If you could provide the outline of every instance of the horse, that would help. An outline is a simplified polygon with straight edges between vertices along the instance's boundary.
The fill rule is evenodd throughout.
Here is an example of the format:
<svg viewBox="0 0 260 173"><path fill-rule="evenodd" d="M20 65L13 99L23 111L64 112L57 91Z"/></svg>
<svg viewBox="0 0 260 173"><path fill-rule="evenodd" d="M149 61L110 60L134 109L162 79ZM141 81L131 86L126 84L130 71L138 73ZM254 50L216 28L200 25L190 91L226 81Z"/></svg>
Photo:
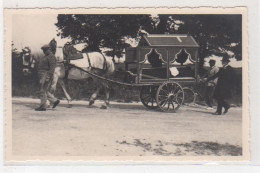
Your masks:
<svg viewBox="0 0 260 173"><path fill-rule="evenodd" d="M14 83L18 84L22 84L25 82L34 82L37 77L37 75L35 65L36 61L32 55L29 47L26 47L21 50L23 51L17 51L17 49L13 49L12 52L12 79Z"/></svg>
<svg viewBox="0 0 260 173"><path fill-rule="evenodd" d="M100 52L91 52L83 53L76 50L72 44L65 44L63 48L63 57L65 61L57 63L53 77L50 89L55 92L57 83L59 83L65 93L66 99L72 101L66 89L64 80L81 80L85 79L92 78L97 87L95 91L91 96L89 102L89 106L93 105L101 89L103 88L105 92L105 96L104 104L100 107L105 110L109 104L109 87L107 82L92 76L89 74L79 69L80 68L94 74L98 75L102 77L108 78L112 76L115 70L114 64L112 60L106 57ZM56 53L57 48L57 44L55 40L52 40L49 44Z"/></svg>
<svg viewBox="0 0 260 173"><path fill-rule="evenodd" d="M22 53L18 51L15 49L13 50L12 51L12 83L19 84L22 82L22 78L23 76L22 74L23 64L22 60L21 56L22 58Z"/></svg>
<svg viewBox="0 0 260 173"><path fill-rule="evenodd" d="M24 76L27 76L35 72L35 67L36 61L34 57L31 53L31 51L29 47L26 47L22 49L21 57L22 61L22 71Z"/></svg>

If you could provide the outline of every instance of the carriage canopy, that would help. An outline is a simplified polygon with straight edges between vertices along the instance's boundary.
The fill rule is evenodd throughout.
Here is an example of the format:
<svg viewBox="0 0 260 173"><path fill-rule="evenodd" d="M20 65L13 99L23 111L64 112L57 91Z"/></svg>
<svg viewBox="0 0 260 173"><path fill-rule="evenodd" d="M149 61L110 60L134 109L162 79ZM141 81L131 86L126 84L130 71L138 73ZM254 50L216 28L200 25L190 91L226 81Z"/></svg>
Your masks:
<svg viewBox="0 0 260 173"><path fill-rule="evenodd" d="M184 51L187 54L191 61L195 61L197 58L197 53L199 46L192 36L188 35L174 34L152 34L148 35L143 35L137 47L127 49L126 58L126 62L133 62L137 61L137 57L136 52L137 54L137 48L141 48L140 53L140 58L142 58L138 61L142 61L145 60L147 54L148 56L152 51L153 50L160 55L164 61L167 61L166 49L170 50L169 51L169 54L170 62L172 62L176 60L178 54L179 54Z"/></svg>
<svg viewBox="0 0 260 173"><path fill-rule="evenodd" d="M198 51L199 46L192 36L188 35L180 34L152 34L148 35L143 35L139 42L137 47L128 48L126 51L126 66L128 69L128 64L133 64L137 67L136 72L138 75L138 83L142 82L167 80L176 79L188 80L192 80L196 79L197 74ZM150 76L150 78L144 76Z"/></svg>

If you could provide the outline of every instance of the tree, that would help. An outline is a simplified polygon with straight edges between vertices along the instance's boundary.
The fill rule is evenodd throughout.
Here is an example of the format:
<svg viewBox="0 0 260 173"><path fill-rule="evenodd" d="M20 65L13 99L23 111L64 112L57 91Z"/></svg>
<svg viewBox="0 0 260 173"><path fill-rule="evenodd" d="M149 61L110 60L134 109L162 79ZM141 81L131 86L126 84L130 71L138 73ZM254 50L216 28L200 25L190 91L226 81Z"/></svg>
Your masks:
<svg viewBox="0 0 260 173"><path fill-rule="evenodd" d="M242 60L242 15L163 15L165 20L165 18L168 18L166 23L164 20L165 25L164 26L168 32L172 33L185 34L189 34L193 36L200 46L199 52L200 62L200 67L202 67L204 62L204 58L213 55L222 56L229 53L234 53L234 57L238 60ZM173 24L179 27L168 27Z"/></svg>
<svg viewBox="0 0 260 173"><path fill-rule="evenodd" d="M67 15L63 14L58 16L58 21L56 25L60 31L59 34L63 38L67 37L72 39L72 43L83 42L88 44L86 50L93 51L100 51L100 48L106 47L112 49L111 51L106 51L107 55L114 57L117 56L120 58L124 49L130 45L125 43L125 38L137 38L138 31L141 25L148 25L148 29L151 22L151 19L149 15Z"/></svg>
<svg viewBox="0 0 260 173"><path fill-rule="evenodd" d="M113 62L115 63L115 56L120 59L123 55L124 49L131 46L130 44L124 42L124 40L119 40L121 41L116 41L112 43L111 42L111 47L114 47L110 50L105 51L106 55L112 57Z"/></svg>
<svg viewBox="0 0 260 173"><path fill-rule="evenodd" d="M153 17L149 15L67 15L63 14L58 16L58 22L56 25L60 32L61 37L67 37L71 38L73 43L84 42L88 44L86 50L95 51L100 51L100 48L105 47L111 49L105 53L112 57L116 56L121 57L124 49L130 44L126 44L127 38L138 38L138 32L140 28L151 34L163 34L166 32L180 34L189 34L193 36L200 46L199 52L200 62L200 68L202 68L205 58L212 55L222 56L221 55L229 53L234 53L234 57L238 60L242 60L242 15L160 15Z"/></svg>
<svg viewBox="0 0 260 173"><path fill-rule="evenodd" d="M199 52L200 64L200 68L202 68L204 62L204 58L213 55L222 56L226 54L232 54L238 60L242 60L242 15L159 15L153 18L151 30L147 32L157 34L169 33L178 34L189 34L193 36L200 46Z"/></svg>

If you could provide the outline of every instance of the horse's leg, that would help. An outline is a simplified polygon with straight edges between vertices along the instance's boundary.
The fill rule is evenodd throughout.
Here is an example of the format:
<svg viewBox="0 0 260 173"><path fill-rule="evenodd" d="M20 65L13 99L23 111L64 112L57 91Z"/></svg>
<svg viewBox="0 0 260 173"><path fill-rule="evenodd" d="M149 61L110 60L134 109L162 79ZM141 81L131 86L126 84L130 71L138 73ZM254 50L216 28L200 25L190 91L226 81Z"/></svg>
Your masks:
<svg viewBox="0 0 260 173"><path fill-rule="evenodd" d="M63 80L59 79L61 80L58 80L58 82L61 87L66 98L68 102L68 107L72 107L72 105L70 103L72 100L66 89L66 86Z"/></svg>
<svg viewBox="0 0 260 173"><path fill-rule="evenodd" d="M98 95L101 88L100 85L98 85L96 91L92 94L89 102L89 106L92 106L90 105L94 104L95 101Z"/></svg>
<svg viewBox="0 0 260 173"><path fill-rule="evenodd" d="M106 83L104 87L105 91L105 97L106 95L105 99L105 103L107 107L109 104L109 95L110 97L109 93L110 94L108 85Z"/></svg>
<svg viewBox="0 0 260 173"><path fill-rule="evenodd" d="M66 89L66 88L65 84L63 80L59 80L58 82L61 87L68 102L72 101L72 100Z"/></svg>
<svg viewBox="0 0 260 173"><path fill-rule="evenodd" d="M59 79L59 77L58 73L56 73L54 72L51 83L49 90L52 94L56 91L57 84Z"/></svg>
<svg viewBox="0 0 260 173"><path fill-rule="evenodd" d="M109 104L109 88L107 83L105 82L101 82L101 85L100 86L104 89L105 95L104 105L103 103L100 108L103 109L107 109L107 108Z"/></svg>

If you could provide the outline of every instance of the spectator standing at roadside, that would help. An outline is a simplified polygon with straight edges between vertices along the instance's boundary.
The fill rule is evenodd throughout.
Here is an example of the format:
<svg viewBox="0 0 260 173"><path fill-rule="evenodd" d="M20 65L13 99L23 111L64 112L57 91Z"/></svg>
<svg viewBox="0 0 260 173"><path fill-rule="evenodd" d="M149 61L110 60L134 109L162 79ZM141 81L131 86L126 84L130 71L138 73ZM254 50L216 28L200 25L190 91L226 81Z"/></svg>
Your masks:
<svg viewBox="0 0 260 173"><path fill-rule="evenodd" d="M210 80L206 83L205 96L205 100L208 107L206 108L209 109L213 109L213 105L212 107L213 101L213 96L214 92L218 79L219 78L214 78L216 79ZM219 68L215 66L216 62L216 61L211 59L209 62L210 68L205 76L208 79L216 74L219 70Z"/></svg>
<svg viewBox="0 0 260 173"><path fill-rule="evenodd" d="M217 84L214 93L214 97L217 101L217 111L213 114L216 115L221 115L222 113L222 108L224 108L224 114L227 113L230 107L230 104L226 100L232 98L233 74L233 70L231 66L229 64L230 61L227 55L223 57L222 62L223 68L218 71L218 73L213 76L208 78L207 81L208 82L211 80L218 78Z"/></svg>

